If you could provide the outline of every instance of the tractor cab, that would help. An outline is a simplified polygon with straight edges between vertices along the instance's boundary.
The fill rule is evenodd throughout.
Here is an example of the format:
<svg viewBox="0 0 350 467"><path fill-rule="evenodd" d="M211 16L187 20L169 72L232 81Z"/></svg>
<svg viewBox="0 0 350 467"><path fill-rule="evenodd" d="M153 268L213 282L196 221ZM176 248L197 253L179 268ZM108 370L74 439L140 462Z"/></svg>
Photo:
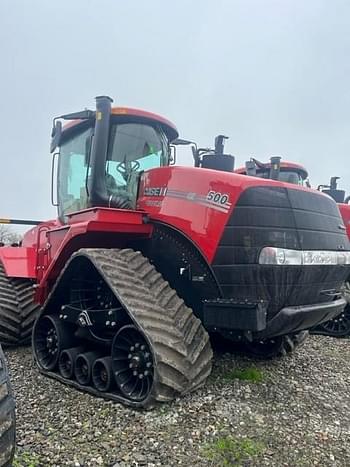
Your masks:
<svg viewBox="0 0 350 467"><path fill-rule="evenodd" d="M269 163L263 163L254 158L252 158L246 162L245 167L242 167L235 170L235 173L257 177L261 178L277 180L297 185L305 186L309 186L308 173L304 167L298 164L285 161L281 161L281 156L272 156Z"/></svg>
<svg viewBox="0 0 350 467"><path fill-rule="evenodd" d="M170 165L170 142L178 136L177 130L169 121L155 114L130 108L111 107L111 98L99 96L96 100L96 111L87 110L55 118L52 135L51 153L58 149L57 192L57 203L60 220L64 222L68 214L94 206L135 209L140 174L150 169ZM62 128L61 120L71 121Z"/></svg>

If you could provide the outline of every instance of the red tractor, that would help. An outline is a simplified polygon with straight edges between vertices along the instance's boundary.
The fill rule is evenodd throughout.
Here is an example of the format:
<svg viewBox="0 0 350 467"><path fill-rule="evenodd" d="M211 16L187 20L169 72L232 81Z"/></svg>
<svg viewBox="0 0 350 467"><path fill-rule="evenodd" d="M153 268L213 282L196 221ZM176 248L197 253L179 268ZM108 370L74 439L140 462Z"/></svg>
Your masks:
<svg viewBox="0 0 350 467"><path fill-rule="evenodd" d="M191 391L203 384L211 370L212 352L208 334L215 333L237 342L247 342L257 353L267 356L286 354L305 338L307 329L340 315L346 303L340 292L350 269L350 247L336 203L328 196L301 186L233 173L234 158L223 151L223 137L217 137L215 151L195 150L195 167L173 166L175 155L170 143L179 143L177 130L169 121L152 113L126 108L112 108L110 97L97 97L95 111L86 110L54 119L51 152L59 148L57 178L58 220L40 223L25 234L21 246L1 247L0 331L3 343L14 343L25 340L35 319L32 338L34 356L41 372L79 389L136 407L146 407ZM71 122L62 128L62 119ZM40 312L34 303L41 304Z"/></svg>
<svg viewBox="0 0 350 467"><path fill-rule="evenodd" d="M253 158L246 163L246 167L237 169L236 173L247 174L264 178L273 178L290 183L300 185L310 186L306 169L302 165L284 161L280 161L279 157L271 158L270 163L262 163ZM347 305L342 313L333 319L326 322L322 323L310 331L313 333L328 335L335 337L342 337L350 335L350 280L348 277L343 289L343 295L347 301ZM350 196L345 197L345 190L338 190L337 183L338 177L332 177L329 185L319 185L317 189L331 197L337 202L344 224L343 229L345 229L350 240Z"/></svg>
<svg viewBox="0 0 350 467"><path fill-rule="evenodd" d="M350 278L345 282L344 296L348 304L344 311L341 315L330 321L323 323L316 328L317 333L339 337L350 336ZM344 190L339 190L337 184L338 177L331 177L329 185L320 185L318 189L330 196L337 202L347 233L349 240L350 238L350 196L346 196Z"/></svg>

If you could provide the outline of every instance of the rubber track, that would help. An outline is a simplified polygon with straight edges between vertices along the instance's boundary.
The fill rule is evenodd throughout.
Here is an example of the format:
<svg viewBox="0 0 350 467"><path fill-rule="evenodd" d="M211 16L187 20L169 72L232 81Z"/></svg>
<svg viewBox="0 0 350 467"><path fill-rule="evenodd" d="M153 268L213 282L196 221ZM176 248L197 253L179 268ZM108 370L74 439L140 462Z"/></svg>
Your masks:
<svg viewBox="0 0 350 467"><path fill-rule="evenodd" d="M264 352L263 348L258 350L250 346L249 343L246 344L247 352L255 357L262 359L271 359L285 356L292 353L294 350L306 340L309 334L308 331L302 331L296 334L286 335L282 336L281 342L279 346L272 351L265 353Z"/></svg>
<svg viewBox="0 0 350 467"><path fill-rule="evenodd" d="M12 278L7 277L2 264L0 262L0 343L3 345L22 345L30 342L32 329L37 313L39 306L33 302L33 296L34 290L32 281L28 279Z"/></svg>
<svg viewBox="0 0 350 467"><path fill-rule="evenodd" d="M128 405L140 407L149 407L159 402L172 401L175 397L183 395L196 389L202 385L211 372L212 362L212 351L208 335L201 322L186 305L183 301L143 255L139 252L129 249L120 250L116 249L82 249L73 255L60 277L67 271L71 262L75 262L78 256L85 256L91 261L129 314L133 322L142 330L152 349L155 362L154 384L148 398L141 402L135 402L129 401L119 396L105 393L103 397L119 400ZM93 389L80 386L77 382L63 379L60 375L51 372L50 376L83 390L101 396L101 393ZM50 297L47 302L49 309ZM46 304L43 310L45 314Z"/></svg>
<svg viewBox="0 0 350 467"><path fill-rule="evenodd" d="M11 466L15 448L15 405L11 386L10 386L8 373L6 368L4 355L0 345L0 467L5 466Z"/></svg>
<svg viewBox="0 0 350 467"><path fill-rule="evenodd" d="M350 279L348 279L348 280L345 284L344 288L343 295L346 300L348 304L349 307L350 303Z"/></svg>
<svg viewBox="0 0 350 467"><path fill-rule="evenodd" d="M297 347L304 343L307 338L309 335L308 331L302 331L298 333L290 335L283 336L282 342L277 356L285 356L295 351Z"/></svg>

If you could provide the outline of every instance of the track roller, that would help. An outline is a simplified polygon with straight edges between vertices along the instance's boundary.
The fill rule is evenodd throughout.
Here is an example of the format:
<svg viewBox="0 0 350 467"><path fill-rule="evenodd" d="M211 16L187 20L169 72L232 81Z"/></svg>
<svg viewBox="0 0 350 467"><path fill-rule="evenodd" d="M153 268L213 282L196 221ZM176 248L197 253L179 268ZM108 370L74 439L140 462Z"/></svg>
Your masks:
<svg viewBox="0 0 350 467"><path fill-rule="evenodd" d="M95 351L90 351L92 352L81 353L76 356L74 368L75 377L79 384L84 385L84 386L89 384L91 380L92 372L92 368L95 360L102 356L100 353Z"/></svg>
<svg viewBox="0 0 350 467"><path fill-rule="evenodd" d="M95 361L92 368L92 380L94 387L98 390L102 392L106 392L110 390L113 386L114 380L112 369L112 357L103 357L105 358L100 358Z"/></svg>
<svg viewBox="0 0 350 467"><path fill-rule="evenodd" d="M72 326L63 322L57 316L51 315L44 315L37 320L33 332L33 339L35 355L40 366L45 370L49 371L54 369L57 365L61 351L69 347L72 343L73 337L73 330Z"/></svg>
<svg viewBox="0 0 350 467"><path fill-rule="evenodd" d="M121 328L115 337L112 346L112 367L116 383L121 393L129 399L136 401L140 401L146 398L152 390L154 375L154 365L153 356L150 347L142 333L134 325L128 325Z"/></svg>
<svg viewBox="0 0 350 467"><path fill-rule="evenodd" d="M84 351L83 347L74 347L72 348L63 350L60 355L58 364L59 370L62 376L66 378L71 379L74 375L74 366L76 357Z"/></svg>

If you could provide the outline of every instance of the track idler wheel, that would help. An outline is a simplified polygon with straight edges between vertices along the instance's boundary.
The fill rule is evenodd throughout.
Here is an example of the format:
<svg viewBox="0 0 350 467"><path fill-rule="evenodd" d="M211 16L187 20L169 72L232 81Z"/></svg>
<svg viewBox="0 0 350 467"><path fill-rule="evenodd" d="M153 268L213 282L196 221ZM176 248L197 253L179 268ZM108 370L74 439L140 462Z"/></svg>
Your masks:
<svg viewBox="0 0 350 467"><path fill-rule="evenodd" d="M93 365L96 359L102 356L100 353L95 351L83 353L78 354L75 360L74 371L76 379L80 385L87 385L91 382L92 370Z"/></svg>
<svg viewBox="0 0 350 467"><path fill-rule="evenodd" d="M71 345L74 337L74 328L69 323L65 323L55 315L44 315L39 318L36 323L33 332L33 346L35 355L39 365L46 371L54 370L57 365L61 351Z"/></svg>
<svg viewBox="0 0 350 467"><path fill-rule="evenodd" d="M58 367L60 372L63 377L69 379L73 378L74 374L74 368L76 357L83 352L84 349L81 347L74 347L72 348L66 349L62 351L59 357Z"/></svg>
<svg viewBox="0 0 350 467"><path fill-rule="evenodd" d="M109 391L113 385L114 379L112 369L112 357L103 357L105 358L100 358L95 361L92 368L92 380L93 384L98 391L104 392Z"/></svg>
<svg viewBox="0 0 350 467"><path fill-rule="evenodd" d="M143 334L134 325L128 325L121 328L116 335L112 344L112 369L116 383L122 395L129 400L134 401L141 401L147 398L153 387L154 369L154 361L151 349Z"/></svg>

